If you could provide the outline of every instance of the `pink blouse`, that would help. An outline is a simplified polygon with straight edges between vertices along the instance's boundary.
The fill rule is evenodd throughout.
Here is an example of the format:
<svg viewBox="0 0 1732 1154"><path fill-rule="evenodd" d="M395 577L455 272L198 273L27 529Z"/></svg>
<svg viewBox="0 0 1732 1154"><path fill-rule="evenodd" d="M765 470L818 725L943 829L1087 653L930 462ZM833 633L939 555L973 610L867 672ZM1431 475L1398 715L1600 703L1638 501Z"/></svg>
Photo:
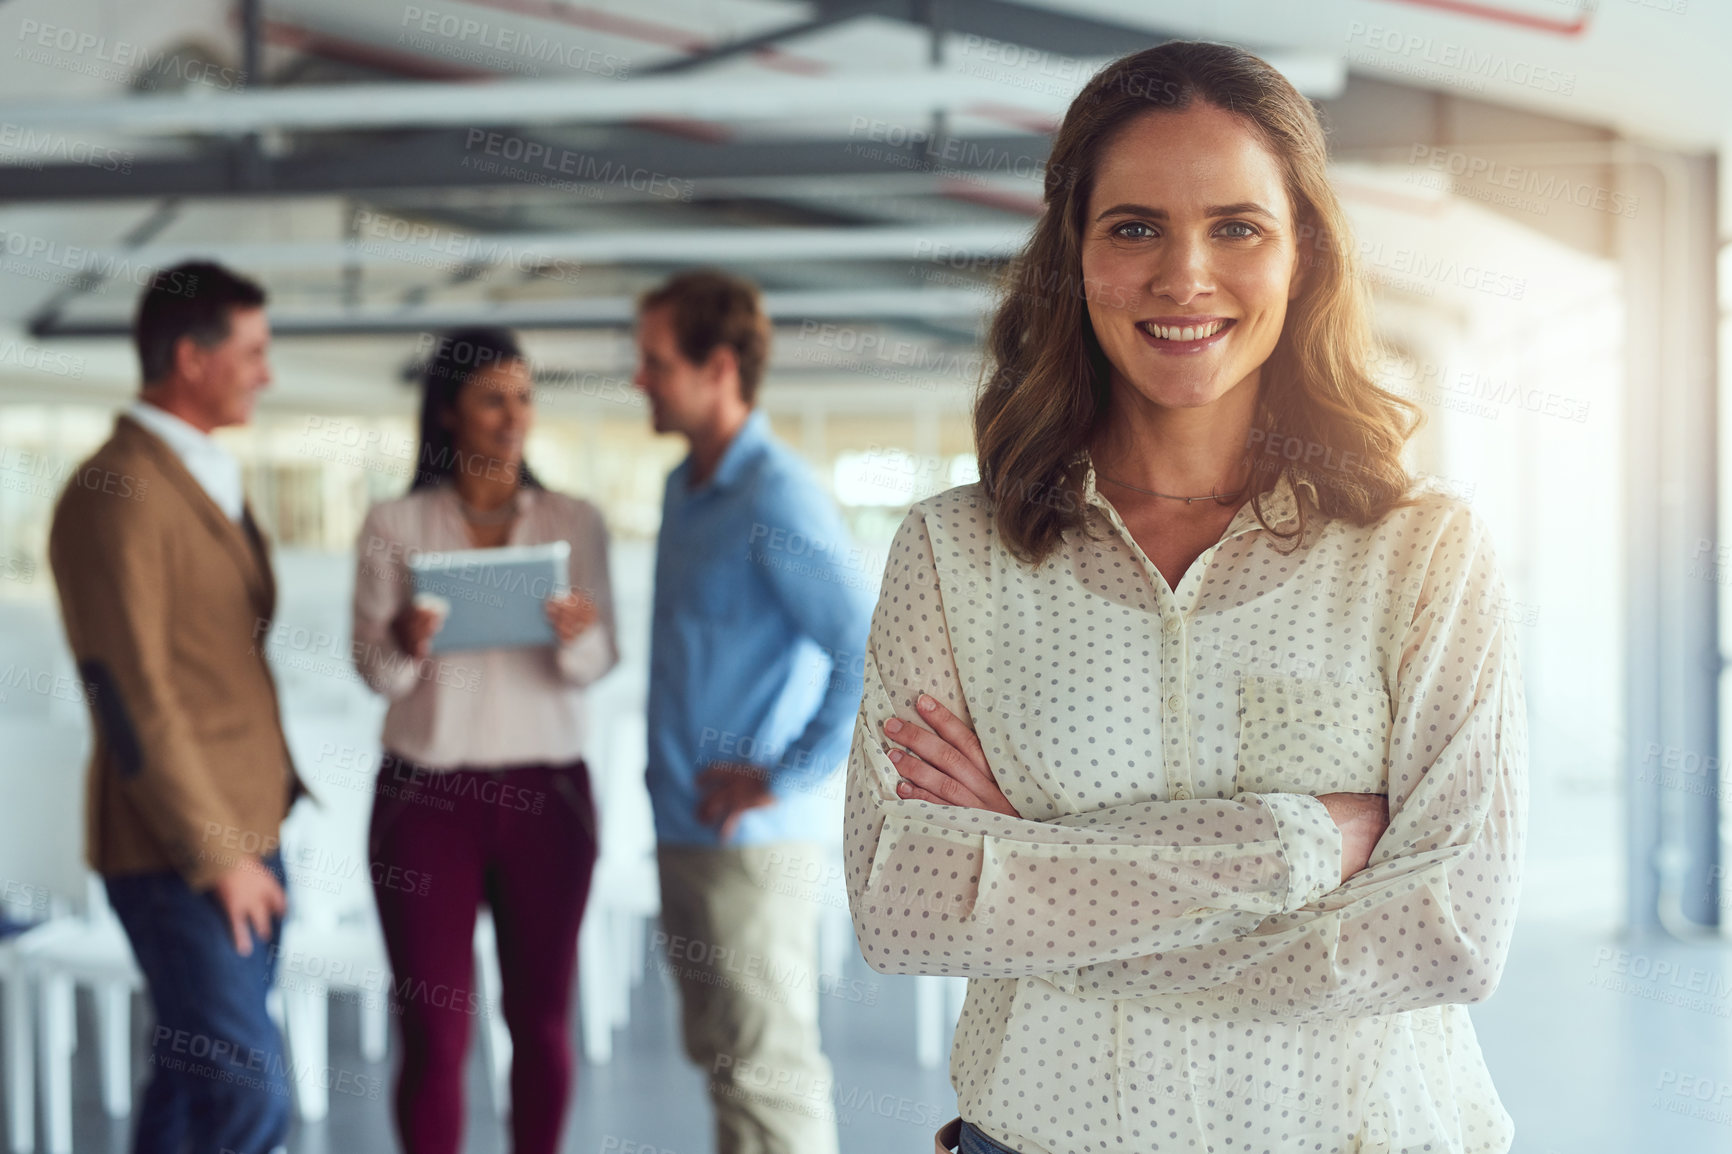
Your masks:
<svg viewBox="0 0 1732 1154"><path fill-rule="evenodd" d="M514 546L564 541L570 542L569 585L596 602L600 618L566 645L437 653L415 662L398 644L390 624L414 595L407 563L418 556L473 549L453 486L443 485L372 506L358 538L353 611L353 655L357 670L370 687L390 700L383 733L384 748L434 769L499 768L522 763L570 761L582 755L587 731L582 690L609 671L619 661L607 559L608 535L600 510L585 501L548 490L523 488L515 496L518 514L505 544Z"/></svg>

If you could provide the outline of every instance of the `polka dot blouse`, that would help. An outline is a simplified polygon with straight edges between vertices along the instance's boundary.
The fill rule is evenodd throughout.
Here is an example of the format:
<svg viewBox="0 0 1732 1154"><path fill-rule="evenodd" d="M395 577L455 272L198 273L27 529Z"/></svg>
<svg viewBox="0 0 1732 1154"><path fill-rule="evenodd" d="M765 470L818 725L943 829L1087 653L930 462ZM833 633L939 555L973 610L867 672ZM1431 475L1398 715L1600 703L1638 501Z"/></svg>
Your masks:
<svg viewBox="0 0 1732 1154"><path fill-rule="evenodd" d="M1261 528L1247 503L1172 590L1088 475L1089 527L1035 568L1016 563L998 539L980 486L960 486L915 505L895 535L871 629L863 699L849 763L845 858L851 909L864 956L877 971L971 978L950 1064L962 1116L1024 1154L1150 1151L1507 1151L1514 1129L1489 1079L1466 1008L1496 988L1514 924L1527 800L1525 710L1516 639L1503 615L1504 587L1485 524L1464 503L1435 490L1364 529L1308 509L1309 530L1297 549ZM881 724L892 715L920 725L913 701L924 690L974 727L997 781L1022 818L898 797ZM1317 795L1333 792L1387 793L1391 823L1365 868L1341 884L1341 835ZM1291 530L1302 493L1283 479L1263 503L1270 524Z"/></svg>

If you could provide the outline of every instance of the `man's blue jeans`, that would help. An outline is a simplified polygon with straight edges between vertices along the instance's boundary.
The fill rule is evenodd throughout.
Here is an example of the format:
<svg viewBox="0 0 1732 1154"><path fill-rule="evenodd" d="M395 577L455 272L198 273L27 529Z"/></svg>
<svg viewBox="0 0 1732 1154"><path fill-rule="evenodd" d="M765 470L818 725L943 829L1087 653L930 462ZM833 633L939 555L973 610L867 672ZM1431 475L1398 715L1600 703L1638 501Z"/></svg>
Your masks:
<svg viewBox="0 0 1732 1154"><path fill-rule="evenodd" d="M109 900L128 936L147 984L155 1012L151 1050L151 1076L137 1117L133 1154L265 1154L284 1142L289 1127L290 1083L281 1036L266 1010L266 996L275 978L280 921L272 922L270 941L254 940L249 957L238 953L227 918L212 894L194 892L177 873L167 872L105 878ZM279 853L263 860L281 884L285 879Z"/></svg>

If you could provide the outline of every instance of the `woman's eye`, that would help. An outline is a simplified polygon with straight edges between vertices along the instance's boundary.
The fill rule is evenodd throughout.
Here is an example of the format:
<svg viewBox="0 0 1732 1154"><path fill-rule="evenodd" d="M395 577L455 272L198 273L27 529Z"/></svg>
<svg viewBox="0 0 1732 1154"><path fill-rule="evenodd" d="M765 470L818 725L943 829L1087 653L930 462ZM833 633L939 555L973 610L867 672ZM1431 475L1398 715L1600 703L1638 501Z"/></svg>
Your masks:
<svg viewBox="0 0 1732 1154"><path fill-rule="evenodd" d="M1124 239L1145 239L1156 235L1156 230L1145 222L1137 221L1127 221L1113 228L1112 235ZM1230 239L1247 239L1260 235L1259 229L1243 221L1229 221L1221 226L1219 231Z"/></svg>

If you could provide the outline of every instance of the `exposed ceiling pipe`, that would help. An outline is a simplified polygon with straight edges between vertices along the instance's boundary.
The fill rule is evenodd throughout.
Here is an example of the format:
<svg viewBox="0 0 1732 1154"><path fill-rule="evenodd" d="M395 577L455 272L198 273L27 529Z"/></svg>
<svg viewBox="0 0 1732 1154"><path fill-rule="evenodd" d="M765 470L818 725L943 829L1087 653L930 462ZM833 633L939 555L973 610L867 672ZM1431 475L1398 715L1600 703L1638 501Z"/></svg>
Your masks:
<svg viewBox="0 0 1732 1154"><path fill-rule="evenodd" d="M29 127L50 126L111 132L228 135L271 130L323 131L425 127L617 123L649 117L741 121L784 121L791 116L859 115L923 117L933 104L1005 103L1036 113L1062 114L1071 96L1015 87L973 75L919 72L831 75L820 80L774 75L733 78L724 86L707 74L660 76L624 82L573 82L569 80L506 80L476 84L380 83L239 92L216 97L149 96L91 101L40 102L0 108L0 121Z"/></svg>
<svg viewBox="0 0 1732 1154"><path fill-rule="evenodd" d="M1385 0L1388 2L1430 8L1458 15L1572 37L1583 36L1589 25L1595 0L1579 0L1584 6L1577 9L1575 18L1571 20L1512 10L1470 0Z"/></svg>
<svg viewBox="0 0 1732 1154"><path fill-rule="evenodd" d="M1064 113L1075 91L1020 88L985 75L923 71L834 74L818 79L772 75L732 78L724 85L708 74L660 76L622 82L572 82L568 80L516 80L474 84L384 83L181 96L145 96L106 100L41 102L0 107L0 121L27 127L51 126L104 132L233 135L274 130L341 130L492 125L618 123L651 117L743 122L787 120L791 116L908 117L911 124L923 124L933 107L1006 106L1057 119ZM1302 56L1271 59L1305 95L1322 98L1336 95L1345 84L1346 64L1336 57Z"/></svg>
<svg viewBox="0 0 1732 1154"><path fill-rule="evenodd" d="M90 249L83 259L88 266L101 267L126 262L164 268L185 260L214 257L241 268L292 270L353 266L508 265L525 268L538 261L564 261L584 264L741 262L839 260L966 261L972 269L981 259L1013 256L1027 240L1027 228L1001 225L840 228L751 228L578 233L473 233L425 224L400 216L362 212L357 215L355 239L338 241L201 243L152 245L123 250Z"/></svg>
<svg viewBox="0 0 1732 1154"><path fill-rule="evenodd" d="M273 334L298 336L415 333L476 324L492 324L521 329L587 329L629 327L636 315L636 298L622 296L497 302L483 300L451 302L403 308L368 310L273 307L270 318ZM989 312L996 298L992 290L955 288L912 291L902 289L805 292L770 291L761 297L767 316L780 323L860 321L941 320L974 321ZM38 338L119 338L131 334L130 317L63 318L30 331ZM868 335L842 326L836 334L839 352L852 354Z"/></svg>

